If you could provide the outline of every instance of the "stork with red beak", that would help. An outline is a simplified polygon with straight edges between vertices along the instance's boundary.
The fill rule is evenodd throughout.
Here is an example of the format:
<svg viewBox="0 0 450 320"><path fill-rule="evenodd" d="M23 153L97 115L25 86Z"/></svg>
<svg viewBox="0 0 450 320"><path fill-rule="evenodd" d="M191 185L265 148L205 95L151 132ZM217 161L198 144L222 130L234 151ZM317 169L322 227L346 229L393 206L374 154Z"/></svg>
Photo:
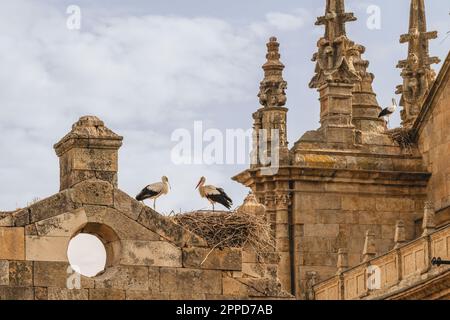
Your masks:
<svg viewBox="0 0 450 320"><path fill-rule="evenodd" d="M156 199L168 193L171 187L168 179L165 175L161 178L161 182L154 183L147 186L136 196L136 200L141 201L148 200L146 199L154 200L153 207L154 210L156 210Z"/></svg>
<svg viewBox="0 0 450 320"><path fill-rule="evenodd" d="M214 212L215 208L215 203L218 203L230 210L233 203L231 198L227 195L223 189L210 185L205 185L206 178L202 176L196 187L199 189L200 196L203 198L207 198L212 205Z"/></svg>

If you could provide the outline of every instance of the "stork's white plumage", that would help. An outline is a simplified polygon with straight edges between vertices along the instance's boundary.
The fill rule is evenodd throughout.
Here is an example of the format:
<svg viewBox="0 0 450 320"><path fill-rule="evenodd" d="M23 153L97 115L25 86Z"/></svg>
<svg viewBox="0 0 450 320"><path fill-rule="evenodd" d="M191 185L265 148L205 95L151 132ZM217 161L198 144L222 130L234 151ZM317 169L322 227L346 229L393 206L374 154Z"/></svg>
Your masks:
<svg viewBox="0 0 450 320"><path fill-rule="evenodd" d="M161 182L154 183L147 186L136 196L136 200L144 202L142 201L149 199L153 199L154 201L153 207L156 211L156 199L168 193L170 189L169 179L165 176L161 177Z"/></svg>
<svg viewBox="0 0 450 320"><path fill-rule="evenodd" d="M383 118L381 117L387 118L387 122L389 126L389 120L391 115L396 112L397 107L397 103L395 99L392 99L392 105L382 110L380 114L379 113L379 118Z"/></svg>
<svg viewBox="0 0 450 320"><path fill-rule="evenodd" d="M206 177L202 177L196 187L199 189L199 192L202 198L207 198L212 205L214 211L214 207L215 203L218 203L230 210L233 203L232 200L225 192L222 188L219 188L212 185L204 185L206 181Z"/></svg>

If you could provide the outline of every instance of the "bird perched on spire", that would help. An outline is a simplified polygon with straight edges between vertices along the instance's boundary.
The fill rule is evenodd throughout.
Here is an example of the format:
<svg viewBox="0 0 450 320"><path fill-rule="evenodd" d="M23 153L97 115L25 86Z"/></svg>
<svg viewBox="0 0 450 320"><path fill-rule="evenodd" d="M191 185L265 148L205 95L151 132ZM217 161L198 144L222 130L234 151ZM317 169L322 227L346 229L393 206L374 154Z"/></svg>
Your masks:
<svg viewBox="0 0 450 320"><path fill-rule="evenodd" d="M169 179L165 176L161 177L161 182L154 183L147 186L136 196L136 200L144 202L142 201L149 199L153 199L154 200L153 209L156 210L156 199L168 193L171 187L170 188Z"/></svg>
<svg viewBox="0 0 450 320"><path fill-rule="evenodd" d="M379 113L379 118L383 118L383 117L387 118L387 122L389 126L389 120L391 115L395 112L397 108L397 104L396 99L393 98L392 101L392 105L382 110L380 114Z"/></svg>
<svg viewBox="0 0 450 320"><path fill-rule="evenodd" d="M227 195L223 189L210 185L204 185L206 181L206 177L201 177L201 178L196 187L197 190L197 187L202 198L207 198L212 205L214 211L214 207L215 203L218 203L230 210L233 203L231 198Z"/></svg>

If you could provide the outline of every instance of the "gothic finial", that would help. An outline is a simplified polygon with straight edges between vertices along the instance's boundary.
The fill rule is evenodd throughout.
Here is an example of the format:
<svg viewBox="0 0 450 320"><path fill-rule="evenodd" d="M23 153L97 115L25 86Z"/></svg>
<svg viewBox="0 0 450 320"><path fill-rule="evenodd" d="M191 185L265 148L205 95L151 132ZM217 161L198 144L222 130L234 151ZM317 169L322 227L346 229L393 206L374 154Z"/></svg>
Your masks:
<svg viewBox="0 0 450 320"><path fill-rule="evenodd" d="M406 242L405 225L403 221L401 220L400 220L396 223L394 240L395 244L394 249L396 249Z"/></svg>
<svg viewBox="0 0 450 320"><path fill-rule="evenodd" d="M375 236L375 234L370 230L369 229L366 233L365 241L364 245L363 254L363 262L368 262L366 261L370 260L376 256Z"/></svg>
<svg viewBox="0 0 450 320"><path fill-rule="evenodd" d="M259 203L257 200L256 196L251 192L250 192L245 199L243 204L237 210L238 213L242 213L251 214L259 216L264 216L266 211L266 209L264 205Z"/></svg>
<svg viewBox="0 0 450 320"><path fill-rule="evenodd" d="M435 216L435 212L433 203L429 201L425 203L424 211L423 222L422 226L423 232L422 236L425 236L431 233L436 230Z"/></svg>
<svg viewBox="0 0 450 320"><path fill-rule="evenodd" d="M341 248L338 250L337 269L337 275L341 274L343 272L348 269L349 265L348 264L348 250L343 248Z"/></svg>
<svg viewBox="0 0 450 320"><path fill-rule="evenodd" d="M287 82L284 81L282 73L285 67L280 60L279 47L280 45L277 41L277 37L271 37L267 45L268 52L266 56L267 62L262 67L264 71L264 78L260 85L260 91L258 95L260 102L263 107L280 107L285 105L287 100L285 91L287 88Z"/></svg>
<svg viewBox="0 0 450 320"><path fill-rule="evenodd" d="M325 25L325 35L317 42L318 52L314 54L313 59L316 63L316 74L310 84L310 88L318 88L327 82L354 83L361 80L354 66L348 59L347 54L356 44L347 38L345 28L345 23L349 21L355 21L354 13L346 13L345 10L344 0L327 0L326 11L324 16L318 17L316 25Z"/></svg>
<svg viewBox="0 0 450 320"><path fill-rule="evenodd" d="M408 43L408 56L406 60L399 61L397 67L402 69L401 75L403 79L403 84L398 86L396 93L402 95L400 104L404 109L401 114L404 127L409 127L412 125L420 111L424 100L436 76L430 65L441 62L439 58L429 56L429 40L437 38L437 31L427 32L425 8L424 0L411 0L409 30L408 34L401 35L400 39L400 43Z"/></svg>
<svg viewBox="0 0 450 320"><path fill-rule="evenodd" d="M331 41L342 36L346 36L345 23L348 22L355 21L357 20L353 13L346 13L344 0L327 0L326 9L325 15L317 18L316 25L325 25L325 38Z"/></svg>

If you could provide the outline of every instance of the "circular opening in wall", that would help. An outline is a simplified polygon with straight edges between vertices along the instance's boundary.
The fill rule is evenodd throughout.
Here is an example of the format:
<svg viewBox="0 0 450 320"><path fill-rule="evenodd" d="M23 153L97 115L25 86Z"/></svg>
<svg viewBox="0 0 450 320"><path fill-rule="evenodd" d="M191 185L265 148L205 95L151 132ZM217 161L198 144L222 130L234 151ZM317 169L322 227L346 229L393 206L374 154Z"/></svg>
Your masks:
<svg viewBox="0 0 450 320"><path fill-rule="evenodd" d="M81 233L71 239L67 251L69 262L73 270L86 277L93 277L105 270L107 258L106 250L102 241L97 237L91 234Z"/></svg>

